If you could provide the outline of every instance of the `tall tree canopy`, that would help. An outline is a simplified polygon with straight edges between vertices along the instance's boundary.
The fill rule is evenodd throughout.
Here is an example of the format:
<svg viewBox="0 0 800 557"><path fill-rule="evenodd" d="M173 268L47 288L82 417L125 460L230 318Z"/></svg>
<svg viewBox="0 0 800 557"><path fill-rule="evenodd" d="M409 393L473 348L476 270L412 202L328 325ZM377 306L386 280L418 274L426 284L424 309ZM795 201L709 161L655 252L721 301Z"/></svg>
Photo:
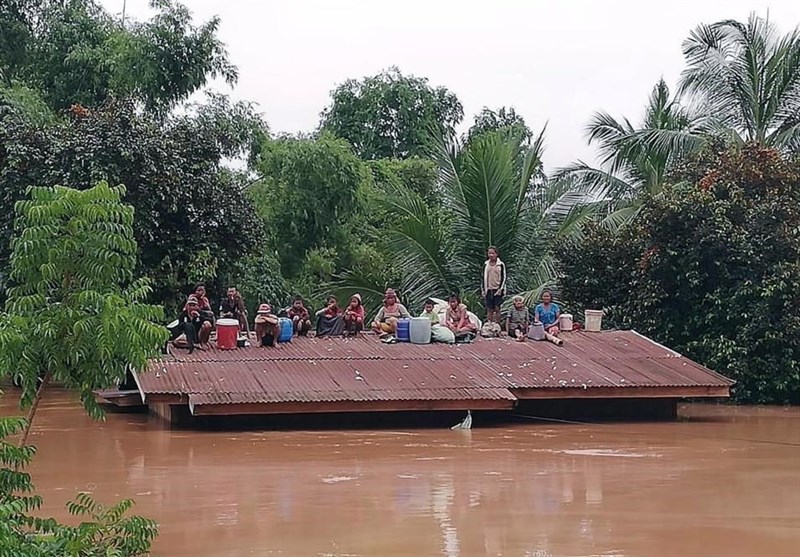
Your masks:
<svg viewBox="0 0 800 557"><path fill-rule="evenodd" d="M7 259L14 203L23 197L26 187L41 184L57 184L78 188L102 179L125 184L128 192L126 199L136 210L135 236L141 248L141 271L155 280L155 297L164 301L176 299L187 284L199 280L213 280L219 267L226 267L250 251L260 236L260 222L242 190L242 180L221 166L223 157L236 150L237 138L225 133L226 125L215 125L215 109L198 118L183 116L157 121L138 112L129 102L113 102L98 109L76 111L67 121L42 129L22 119L6 118L0 128L0 184L2 215L0 219L0 262Z"/></svg>
<svg viewBox="0 0 800 557"><path fill-rule="evenodd" d="M541 133L531 146L524 145L520 136L507 129L484 134L463 145L454 139L440 141L433 152L439 168L441 208L429 204L416 192L393 180L384 182L382 194L376 201L381 212L392 217L379 232L380 245L394 272L372 275L357 267L337 281L339 292L358 291L365 295L368 307L376 307L387 284L381 282L388 278L398 280L395 285L410 305L420 305L428 296L458 292L476 302L487 247L494 244L509 267L509 290L527 295L529 299L537 296L543 287L552 285L555 278L550 251L554 237L570 235L581 223L583 199L562 182L545 184L532 179L541 172L543 138Z"/></svg>
<svg viewBox="0 0 800 557"><path fill-rule="evenodd" d="M332 102L322 113L321 128L349 141L357 155L364 159L401 158L423 154L427 138L432 130L451 131L463 119L463 107L455 95L443 87L432 87L425 78L403 75L398 68L393 67L383 73L360 80L349 79L331 92Z"/></svg>
<svg viewBox="0 0 800 557"><path fill-rule="evenodd" d="M138 99L149 108L163 112L201 88L212 78L221 77L230 83L236 82L236 68L229 62L224 46L217 37L219 18L214 18L198 27L193 26L188 8L172 0L154 0L150 3L158 11L150 21L130 22L125 28L93 0L9 0L0 7L0 67L5 85L18 81L37 89L50 107L57 111L79 104L90 107L99 105L111 95Z"/></svg>
<svg viewBox="0 0 800 557"><path fill-rule="evenodd" d="M287 138L266 142L255 167L263 179L251 189L251 197L265 221L268 235L274 240L283 269L289 277L297 274L308 252L315 248L341 246L350 242L343 226L356 212L356 194L367 176L367 169L345 141L324 134L318 140Z"/></svg>
<svg viewBox="0 0 800 557"><path fill-rule="evenodd" d="M477 136L491 131L504 130L508 129L522 137L525 142L531 141L534 136L533 132L527 125L523 117L517 113L513 107L507 107L503 106L497 110L493 110L485 107L474 118L474 122L468 131L467 137L469 141Z"/></svg>

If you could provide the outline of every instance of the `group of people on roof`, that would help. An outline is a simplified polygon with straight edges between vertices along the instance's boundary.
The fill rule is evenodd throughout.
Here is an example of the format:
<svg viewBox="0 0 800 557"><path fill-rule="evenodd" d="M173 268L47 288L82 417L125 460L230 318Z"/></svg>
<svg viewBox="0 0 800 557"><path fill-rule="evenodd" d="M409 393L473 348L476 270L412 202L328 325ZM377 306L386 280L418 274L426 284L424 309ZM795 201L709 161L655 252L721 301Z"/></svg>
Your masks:
<svg viewBox="0 0 800 557"><path fill-rule="evenodd" d="M419 316L431 319L432 341L446 343L471 342L480 334L487 336L499 336L504 332L521 342L525 340L532 324L541 324L547 333L557 336L560 310L547 289L543 293L541 302L531 312L520 295L514 297L503 327L501 327L501 310L506 294L507 270L495 247L489 247L480 288L488 320L480 331L478 318L470 313L458 294L451 294L445 304L432 298L426 300ZM274 346L280 332L280 317L284 316L291 321L294 336L308 336L314 328L317 337L356 335L366 330L366 316L361 296L356 293L351 296L343 309L333 295L328 298L325 306L314 313L315 324L302 296L295 297L290 307L275 314L269 303L262 303L258 307L254 321L256 342L262 346ZM187 297L186 303L177 320L170 327L173 345L188 348L190 353L197 347L204 348L208 345L211 333L215 326L216 317L206 293L205 284L198 284L193 293ZM399 300L394 289L390 288L385 291L383 304L370 324L370 329L386 343L395 343L400 320L410 318L411 314ZM249 336L250 332L246 305L237 288L230 286L218 309L219 317L238 321L240 331Z"/></svg>

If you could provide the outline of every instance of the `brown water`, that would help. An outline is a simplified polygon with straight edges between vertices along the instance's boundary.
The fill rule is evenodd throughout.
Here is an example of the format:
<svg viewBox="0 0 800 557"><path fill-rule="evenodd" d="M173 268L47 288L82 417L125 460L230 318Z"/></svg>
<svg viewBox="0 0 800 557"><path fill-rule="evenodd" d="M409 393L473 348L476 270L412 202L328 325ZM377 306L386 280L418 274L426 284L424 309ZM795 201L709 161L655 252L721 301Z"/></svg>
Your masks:
<svg viewBox="0 0 800 557"><path fill-rule="evenodd" d="M357 556L361 557L486 556L647 556L793 557L800 554L800 409L684 406L676 423L581 425L527 423L471 430L228 432L171 431L142 415L109 414L105 423L91 422L66 393L55 393L44 402L31 439L40 449L31 471L49 513L65 518L64 503L82 489L110 502L123 497L136 498L138 513L156 518L161 524L155 551L159 556ZM0 415L13 414L12 391L0 404Z"/></svg>

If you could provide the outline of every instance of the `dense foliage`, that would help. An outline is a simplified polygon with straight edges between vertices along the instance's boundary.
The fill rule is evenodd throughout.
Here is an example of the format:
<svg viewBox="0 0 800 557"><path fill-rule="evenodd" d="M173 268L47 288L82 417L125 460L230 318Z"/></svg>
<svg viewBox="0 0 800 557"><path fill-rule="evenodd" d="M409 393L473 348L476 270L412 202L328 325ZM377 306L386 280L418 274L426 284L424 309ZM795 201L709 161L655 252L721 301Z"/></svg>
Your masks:
<svg viewBox="0 0 800 557"><path fill-rule="evenodd" d="M114 20L93 0L9 0L0 7L0 72L5 82L23 82L38 90L51 108L58 111L74 105L97 106L111 95L137 99L150 109L162 111L171 107L205 85L209 79L219 76L233 84L237 71L228 61L224 47L216 36L219 20L215 18L199 27L192 26L190 11L171 0L157 0L152 3L158 11L151 20L144 22L129 21L127 27Z"/></svg>
<svg viewBox="0 0 800 557"><path fill-rule="evenodd" d="M400 158L422 154L427 137L432 130L452 131L463 118L463 107L455 95L443 87L430 87L427 79L404 75L396 67L382 73L359 80L347 80L332 92L332 104L322 112L321 128L347 140L359 156L365 159Z"/></svg>
<svg viewBox="0 0 800 557"><path fill-rule="evenodd" d="M460 292L476 311L482 263L489 244L496 244L509 267L510 289L532 301L545 286L561 288L572 303L609 306L611 323L642 328L685 349L719 371L743 378L754 374L707 347L723 345L714 327L699 327L709 309L698 300L681 327L697 322L689 332L674 328L667 305L653 312L665 286L630 262L640 260L665 213L687 211L706 207L695 190L710 169L725 166L714 156L751 142L797 156L800 125L800 36L797 29L783 36L767 21L754 15L745 23L726 21L698 26L682 45L686 67L676 88L658 81L638 122L599 111L587 123L588 140L598 148L598 165L577 162L549 176L544 173L544 132L534 133L513 107L483 108L461 138L454 131L465 115L459 99L447 89L393 67L377 75L347 80L334 88L316 132L274 138L255 107L207 91L203 104L189 105L185 100L217 77L234 84L237 75L218 36L218 18L197 25L186 8L172 0L154 0L152 19L121 21L92 0L11 0L0 3L0 236L0 299L7 295L14 207L30 186L85 188L102 180L124 184L135 215L133 234L139 248L134 274L152 279L149 301L166 307L170 320L194 282L205 281L214 300L230 285L238 286L251 310L262 301L282 306L301 293L316 310L330 291L345 299L358 290L372 310L388 285L398 289L404 302L415 308L426 296ZM737 394L747 400L793 400L792 384L753 386L742 380ZM714 236L687 233L685 244L676 244L670 257L692 259ZM748 328L757 355L774 331ZM733 301L738 290L720 278L718 295ZM717 247L722 266L737 264L736 253ZM774 189L767 188L761 195L762 206L775 208ZM664 276L689 278L680 262ZM754 237L745 237L777 249L771 234ZM780 256L758 254L777 268L784 269ZM644 293L634 309L627 290ZM756 207L736 205L745 220ZM722 217L703 214L703 227ZM753 361L766 366L771 360L760 354ZM573 266L565 246L577 255Z"/></svg>
<svg viewBox="0 0 800 557"><path fill-rule="evenodd" d="M778 151L754 145L725 153L709 161L697 162L680 170L689 180L670 185L659 195L646 199L638 217L616 235L595 226L586 231L584 241L563 246L560 250L562 295L577 307L606 307L614 325L634 328L737 380L736 398L750 402L800 402L800 252L800 163L782 158Z"/></svg>
<svg viewBox="0 0 800 557"><path fill-rule="evenodd" d="M221 166L222 159L233 152L238 139L207 110L196 117L177 117L160 123L136 111L130 103L112 102L101 107L78 112L65 121L42 129L23 119L7 117L0 128L0 209L0 262L7 261L14 202L22 198L27 187L42 184L58 184L79 189L101 180L125 184L127 192L126 200L134 207L136 216L134 235L140 246L140 273L154 279L154 299L163 302L176 302L191 282L202 280L214 281L218 267L226 268L247 254L260 236L261 224L241 189L242 180Z"/></svg>
<svg viewBox="0 0 800 557"><path fill-rule="evenodd" d="M148 358L157 354L167 335L159 323L163 318L162 308L144 303L150 292L149 280L135 278L138 248L133 235L133 208L120 202L125 189L102 183L82 191L61 187L30 189L30 199L17 203L16 234L12 242L10 285L4 313L0 314L0 377L17 376L22 387L22 406L32 406L29 425L42 392L51 378L79 392L86 411L97 417L101 416L92 393L93 389L112 386L124 381L127 367L144 368Z"/></svg>

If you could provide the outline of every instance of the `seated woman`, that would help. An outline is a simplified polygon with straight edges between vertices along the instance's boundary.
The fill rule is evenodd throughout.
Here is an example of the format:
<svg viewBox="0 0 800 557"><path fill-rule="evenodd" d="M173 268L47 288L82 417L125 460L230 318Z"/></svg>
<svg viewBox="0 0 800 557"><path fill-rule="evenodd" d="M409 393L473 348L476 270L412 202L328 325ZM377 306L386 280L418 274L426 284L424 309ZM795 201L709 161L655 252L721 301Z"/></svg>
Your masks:
<svg viewBox="0 0 800 557"><path fill-rule="evenodd" d="M365 313L360 294L356 293L351 297L348 305L344 312L344 324L345 334L349 335L356 334L363 330L364 325Z"/></svg>
<svg viewBox="0 0 800 557"><path fill-rule="evenodd" d="M394 290L390 288L385 291L384 303L376 316L372 326L374 331L382 336L392 335L396 333L398 320L402 318L410 318L410 314L404 306L398 302L397 296Z"/></svg>
<svg viewBox="0 0 800 557"><path fill-rule="evenodd" d="M477 328L475 324L470 321L466 306L461 303L460 297L456 294L451 294L448 301L449 305L446 312L445 325L448 329L452 331L457 340L464 340L469 341L473 340L477 332Z"/></svg>
<svg viewBox="0 0 800 557"><path fill-rule="evenodd" d="M273 315L271 305L264 303L259 306L255 319L255 331L259 346L266 346L270 347L274 346L276 340L279 335L279 319L274 313Z"/></svg>
<svg viewBox="0 0 800 557"><path fill-rule="evenodd" d="M546 333L553 335L558 335L559 331L559 324L560 311L559 306L552 301L552 295L550 289L545 289L542 293L542 303L536 305L534 310L535 316L534 322L543 324Z"/></svg>
<svg viewBox="0 0 800 557"><path fill-rule="evenodd" d="M190 295L187 299L186 303L178 318L178 325L173 329L172 340L173 346L180 348L188 348L189 354L192 354L197 344L204 346L203 339L207 342L210 335L211 327L211 323L205 318L201 314L198 301L195 295Z"/></svg>
<svg viewBox="0 0 800 557"><path fill-rule="evenodd" d="M333 336L337 336L342 334L344 324L341 310L338 306L337 299L333 296L328 296L327 303L324 308L316 312L317 321L316 328L316 337Z"/></svg>
<svg viewBox="0 0 800 557"><path fill-rule="evenodd" d="M293 301L292 305L287 312L287 317L292 320L294 334L300 336L306 336L311 329L312 326L308 309L304 306L304 302L302 296L296 296Z"/></svg>
<svg viewBox="0 0 800 557"><path fill-rule="evenodd" d="M506 325L506 329L509 335L518 341L523 342L528 334L530 316L528 308L524 304L524 300L522 296L515 296L513 299L513 306L509 313Z"/></svg>

